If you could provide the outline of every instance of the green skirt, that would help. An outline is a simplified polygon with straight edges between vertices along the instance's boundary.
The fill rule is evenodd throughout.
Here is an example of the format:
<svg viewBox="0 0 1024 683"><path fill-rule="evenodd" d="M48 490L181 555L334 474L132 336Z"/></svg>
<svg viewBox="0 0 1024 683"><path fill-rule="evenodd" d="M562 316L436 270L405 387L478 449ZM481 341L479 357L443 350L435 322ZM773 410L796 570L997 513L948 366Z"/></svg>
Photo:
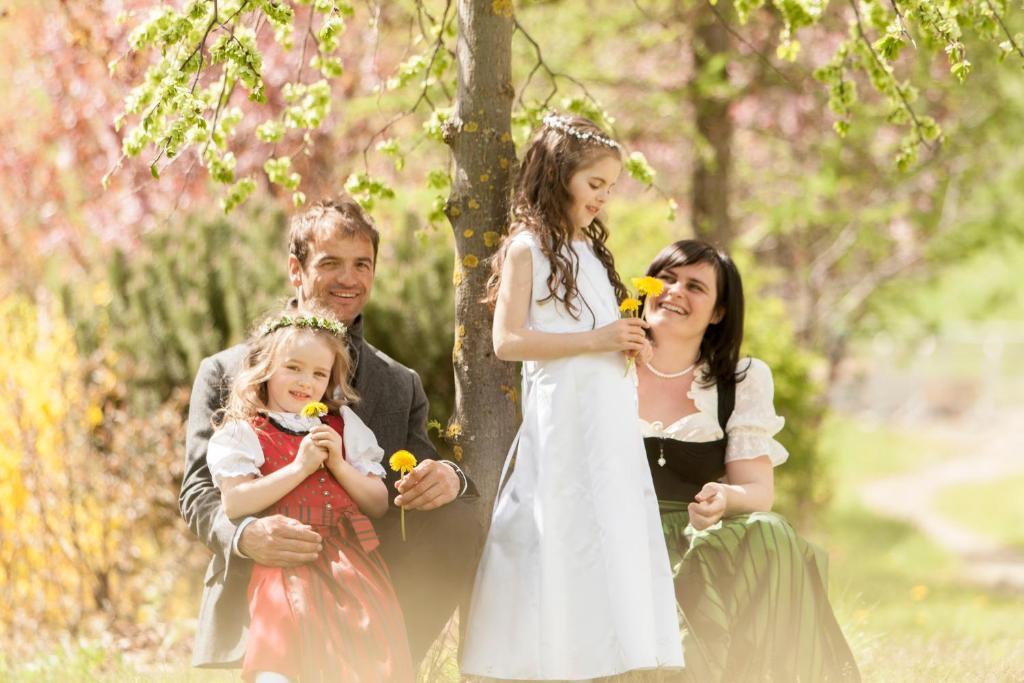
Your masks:
<svg viewBox="0 0 1024 683"><path fill-rule="evenodd" d="M663 528L674 573L676 596L685 622L684 645L687 679L701 683L745 681L809 682L830 681L861 681L856 664L827 599L827 558L824 552L799 537L787 521L776 513L755 513L732 516L701 532L690 526L685 504L660 500Z"/></svg>

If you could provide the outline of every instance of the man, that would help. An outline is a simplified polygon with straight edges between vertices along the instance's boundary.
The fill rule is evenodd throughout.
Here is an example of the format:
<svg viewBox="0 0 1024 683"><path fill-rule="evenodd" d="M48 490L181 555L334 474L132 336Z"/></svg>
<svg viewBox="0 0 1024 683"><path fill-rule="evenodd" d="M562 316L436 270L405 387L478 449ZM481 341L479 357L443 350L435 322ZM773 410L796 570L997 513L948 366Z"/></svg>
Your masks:
<svg viewBox="0 0 1024 683"><path fill-rule="evenodd" d="M288 273L299 303L312 299L330 308L347 325L354 370L353 384L362 399L352 408L373 431L386 455L403 448L412 452L420 463L402 482L391 472L387 484L399 493L387 516L374 522L381 540L381 549L403 609L414 663L421 659L473 580L474 563L483 539L482 525L471 507L477 493L456 464L439 460L424 430L429 406L418 375L363 341L361 315L373 287L379 235L368 216L350 196L331 201L320 202L292 220L289 238ZM295 566L316 559L322 539L310 526L280 515L240 520L227 519L205 461L213 413L224 404L230 383L241 362L246 346L241 344L204 359L200 366L191 395L186 446L186 467L179 499L183 519L214 554L207 571L193 661L195 666L236 667L244 655L248 620L247 589L252 562L273 566ZM407 541L400 539L398 506L406 508Z"/></svg>

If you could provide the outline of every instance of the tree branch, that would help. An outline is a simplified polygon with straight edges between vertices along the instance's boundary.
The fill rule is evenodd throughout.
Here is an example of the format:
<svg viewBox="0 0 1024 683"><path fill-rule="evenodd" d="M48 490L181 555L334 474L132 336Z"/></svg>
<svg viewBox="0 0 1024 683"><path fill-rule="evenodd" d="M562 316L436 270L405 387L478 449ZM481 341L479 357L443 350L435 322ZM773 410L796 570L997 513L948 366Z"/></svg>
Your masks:
<svg viewBox="0 0 1024 683"><path fill-rule="evenodd" d="M1024 50L1015 40L1012 34L1000 14L999 14L991 0L985 0L986 4L989 8L997 22L1005 33L1010 44L1021 57L1024 57Z"/></svg>
<svg viewBox="0 0 1024 683"><path fill-rule="evenodd" d="M418 97L411 107L393 117L380 129L370 136L362 151L364 170L369 170L369 162L368 158L369 150L373 143L399 121L411 115L417 111L421 103L426 102L431 111L437 109L429 95L430 79L431 70L441 49L444 48L444 28L450 20L449 16L452 6L452 0L446 0L445 7L434 43L430 59L425 67L421 90ZM422 14L433 20L429 13L418 1L417 5ZM442 90L450 99L450 93L442 86ZM421 22L421 30L427 35L423 27Z"/></svg>
<svg viewBox="0 0 1024 683"><path fill-rule="evenodd" d="M518 19L514 19L514 30L522 34L531 45L536 55L537 62L522 87L516 101L520 106L524 106L523 97L533 75L539 69L543 69L547 74L552 86L552 90L542 104L545 108L558 91L557 79L567 80L582 91L586 99L596 105L599 103L582 82L570 75L552 70L544 60L539 43L527 32Z"/></svg>
<svg viewBox="0 0 1024 683"><path fill-rule="evenodd" d="M750 49L758 58L761 62L788 84L792 86L797 86L782 71L775 66L765 54L750 42L730 25L722 15L716 5L710 0L705 0L707 6L728 33L741 43Z"/></svg>
<svg viewBox="0 0 1024 683"><path fill-rule="evenodd" d="M921 131L922 127L916 113L907 98L902 88L889 68L882 60L875 50L865 31L857 0L847 0L854 11L858 35L872 56L875 62L892 80L895 90L905 109L912 118L914 131L920 144L931 150L932 146L924 137Z"/></svg>

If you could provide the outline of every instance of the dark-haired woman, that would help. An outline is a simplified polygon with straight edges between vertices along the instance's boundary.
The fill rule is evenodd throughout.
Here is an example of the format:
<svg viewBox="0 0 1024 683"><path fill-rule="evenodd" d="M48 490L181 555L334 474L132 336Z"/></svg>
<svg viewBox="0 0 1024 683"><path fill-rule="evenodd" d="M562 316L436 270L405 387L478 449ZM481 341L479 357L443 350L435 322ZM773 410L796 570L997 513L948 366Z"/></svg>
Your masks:
<svg viewBox="0 0 1024 683"><path fill-rule="evenodd" d="M663 294L647 302L643 316L649 322L654 355L638 367L641 423L675 577L676 595L686 621L684 641L687 676L696 681L859 681L859 672L827 599L824 554L798 536L786 520L773 512L773 468L788 459L786 449L774 439L785 423L774 411L772 372L759 359L738 357L743 335L744 302L740 275L730 257L705 243L688 239L665 247L646 272L666 283Z"/></svg>

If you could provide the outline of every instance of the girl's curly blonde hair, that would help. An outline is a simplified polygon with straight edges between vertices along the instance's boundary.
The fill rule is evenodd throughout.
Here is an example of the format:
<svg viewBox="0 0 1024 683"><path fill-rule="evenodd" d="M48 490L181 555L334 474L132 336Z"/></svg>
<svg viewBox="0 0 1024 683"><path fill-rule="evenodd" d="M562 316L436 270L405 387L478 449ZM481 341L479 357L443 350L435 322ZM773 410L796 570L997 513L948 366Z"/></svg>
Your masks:
<svg viewBox="0 0 1024 683"><path fill-rule="evenodd" d="M327 405L330 413L338 414L342 406L357 402L359 397L349 381L352 364L345 337L324 327L288 324L282 325L283 321L316 318L337 326L344 327L332 312L324 308L307 303L297 308L290 308L271 315L260 321L255 327L240 369L233 381L226 407L214 414L213 422L216 429L233 420L251 421L268 410L268 397L267 382L279 367L281 350L292 340L301 335L312 335L326 343L334 354L334 360L326 391L321 401ZM268 328L274 331L264 333Z"/></svg>

